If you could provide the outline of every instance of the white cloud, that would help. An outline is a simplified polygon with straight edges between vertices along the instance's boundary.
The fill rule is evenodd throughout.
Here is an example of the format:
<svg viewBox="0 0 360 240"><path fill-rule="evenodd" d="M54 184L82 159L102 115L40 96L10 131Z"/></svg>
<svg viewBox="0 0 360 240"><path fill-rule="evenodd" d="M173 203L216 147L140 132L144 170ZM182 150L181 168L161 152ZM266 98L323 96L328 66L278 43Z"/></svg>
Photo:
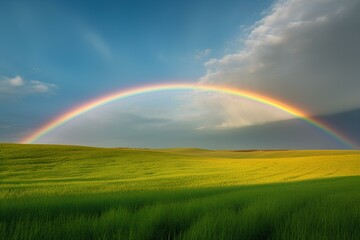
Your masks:
<svg viewBox="0 0 360 240"><path fill-rule="evenodd" d="M55 84L47 83L35 80L26 80L24 79L20 76L16 76L12 78L5 78L1 80L0 81L0 94L24 94L45 93L49 92L54 88L57 86Z"/></svg>
<svg viewBox="0 0 360 240"><path fill-rule="evenodd" d="M218 61L216 58L212 58L210 59L204 63L205 68L206 67L210 67L216 64Z"/></svg>
<svg viewBox="0 0 360 240"><path fill-rule="evenodd" d="M211 54L212 50L210 49L205 49L201 51L199 50L196 51L195 59L198 60L199 60L203 59L207 57Z"/></svg>
<svg viewBox="0 0 360 240"><path fill-rule="evenodd" d="M30 88L35 92L47 92L52 88L56 86L53 84L46 83L39 81L31 80L30 83Z"/></svg>
<svg viewBox="0 0 360 240"><path fill-rule="evenodd" d="M25 85L24 84L24 81L20 76L16 76L16 77L5 80L8 82L9 85L16 87Z"/></svg>
<svg viewBox="0 0 360 240"><path fill-rule="evenodd" d="M280 0L275 3L266 16L256 23L244 41L244 47L240 51L229 54L219 59L211 59L204 64L208 72L199 82L233 86L243 89L258 92L284 101L288 104L304 109L313 114L333 113L360 107L360 43L360 0L316 0L312 1L304 0Z"/></svg>
<svg viewBox="0 0 360 240"><path fill-rule="evenodd" d="M236 128L262 124L270 122L295 118L294 116L281 110L241 97L228 95L223 93L205 92L197 92L185 94L181 97L181 106L175 109L172 121L192 122L197 129L219 129Z"/></svg>

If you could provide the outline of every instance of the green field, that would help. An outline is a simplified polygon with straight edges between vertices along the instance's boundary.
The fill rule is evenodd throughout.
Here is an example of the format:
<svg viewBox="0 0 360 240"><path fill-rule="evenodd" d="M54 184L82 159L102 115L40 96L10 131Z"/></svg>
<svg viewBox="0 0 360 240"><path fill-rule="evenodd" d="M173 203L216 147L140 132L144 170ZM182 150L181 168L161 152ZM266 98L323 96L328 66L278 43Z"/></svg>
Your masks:
<svg viewBox="0 0 360 240"><path fill-rule="evenodd" d="M360 151L214 151L198 149L111 149L68 146L0 144L0 239L360 239Z"/></svg>

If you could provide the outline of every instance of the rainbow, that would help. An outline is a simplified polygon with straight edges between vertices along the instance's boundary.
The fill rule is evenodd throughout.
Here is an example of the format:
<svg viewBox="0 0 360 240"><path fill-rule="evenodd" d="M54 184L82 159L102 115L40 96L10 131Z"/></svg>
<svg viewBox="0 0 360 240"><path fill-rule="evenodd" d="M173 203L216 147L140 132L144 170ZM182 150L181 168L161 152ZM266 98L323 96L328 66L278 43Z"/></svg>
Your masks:
<svg viewBox="0 0 360 240"><path fill-rule="evenodd" d="M74 108L67 112L59 116L38 129L33 133L20 141L23 143L32 143L39 139L43 136L62 125L83 114L109 103L132 96L155 92L174 90L198 90L223 93L248 99L271 106L275 108L280 109L311 124L325 132L344 144L348 147L353 148L358 148L352 142L343 135L320 121L310 117L304 112L294 107L290 106L272 98L252 92L229 87L209 85L185 83L174 83L170 84L166 84L145 86L136 88L121 90L93 100Z"/></svg>

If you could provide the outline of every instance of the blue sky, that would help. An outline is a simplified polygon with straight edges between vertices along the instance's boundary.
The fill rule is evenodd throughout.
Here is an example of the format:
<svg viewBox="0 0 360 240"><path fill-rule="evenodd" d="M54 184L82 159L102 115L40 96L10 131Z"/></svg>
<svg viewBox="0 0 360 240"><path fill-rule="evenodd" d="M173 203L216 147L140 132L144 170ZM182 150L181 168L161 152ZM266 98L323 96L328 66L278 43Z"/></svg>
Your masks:
<svg viewBox="0 0 360 240"><path fill-rule="evenodd" d="M201 62L195 56L200 52L211 48L211 56L222 56L232 41L236 41L242 32L241 26L249 26L259 19L262 11L268 7L270 1L179 1L110 1L76 1L45 1L2 1L0 11L1 16L0 69L2 75L11 77L19 75L26 79L38 79L45 82L50 82L59 86L57 93L67 92L67 96L72 95L93 94L110 90L115 86L120 87L140 84L151 81L168 81L174 79L184 79L195 80L205 72ZM81 88L83 93L79 94Z"/></svg>
<svg viewBox="0 0 360 240"><path fill-rule="evenodd" d="M102 1L100 5L98 1L0 1L0 28L1 32L0 45L0 76L9 78L17 76L28 79L51 83L57 86L49 93L41 96L30 95L6 99L11 104L2 105L2 108L9 108L9 116L15 105L22 117L30 117L34 127L77 103L108 92L114 89L140 85L146 83L182 80L194 81L204 73L203 58L199 59L195 57L207 49L211 49L211 56L223 55L228 45L237 40L242 31L241 26L248 26L260 17L262 11L268 7L271 1L187 1Z"/></svg>
<svg viewBox="0 0 360 240"><path fill-rule="evenodd" d="M295 6L294 1L274 1L266 0L244 1L202 1L28 1L0 1L0 82L0 112L1 116L0 125L1 141L15 141L66 110L82 102L118 89L154 83L180 81L218 83L236 86L256 91L267 92L272 96L287 100L315 114L332 114L360 107L358 98L354 97L332 108L324 104L316 105L314 99L310 97L308 102L296 99L297 94L281 87L271 88L281 83L247 83L248 79L262 79L256 72L250 77L242 72L234 76L228 73L237 73L241 66L248 64L248 59L261 63L266 56L258 60L257 56L263 56L261 44L256 53L250 48L255 41L266 42L264 36L255 31L258 25L276 29L281 27L270 21L266 22L266 17L271 16L290 5L289 9L296 8L312 17L328 16L339 22L332 14L339 7L348 7L358 1L346 0L343 6L335 1L331 1L325 8L320 4L313 4L313 8L325 9L318 12L302 7ZM273 54L274 45L271 50L275 60L285 58L290 59L289 64L297 62L292 55L287 56L280 50ZM282 68L271 68L268 72L276 72L273 77L283 76L288 70ZM267 33L267 37L279 35L271 44L279 44L276 39L281 39L284 29L272 33ZM183 97L179 96L171 100L169 95L169 101L181 106ZM313 87L313 83L305 83L299 88L303 91ZM231 59L239 56L245 52L249 54L247 60ZM308 66L300 67L293 72L307 71ZM296 20L288 18L284 20L280 16L278 22ZM324 97L333 93L329 91L324 93ZM153 103L158 106L163 99ZM331 63L325 63L323 67L329 67ZM336 89L336 85L329 85L331 89ZM352 74L356 77L358 73L354 70ZM238 84L238 79L246 79ZM335 29L328 20L331 29ZM314 45L319 41L314 38ZM222 101L229 103L228 98Z"/></svg>

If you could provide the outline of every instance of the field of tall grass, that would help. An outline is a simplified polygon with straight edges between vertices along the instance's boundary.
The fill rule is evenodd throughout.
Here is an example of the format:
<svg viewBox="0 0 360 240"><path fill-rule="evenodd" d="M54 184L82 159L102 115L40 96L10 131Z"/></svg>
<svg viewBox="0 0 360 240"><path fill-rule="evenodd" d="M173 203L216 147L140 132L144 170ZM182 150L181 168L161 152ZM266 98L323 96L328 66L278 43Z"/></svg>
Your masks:
<svg viewBox="0 0 360 240"><path fill-rule="evenodd" d="M197 149L110 149L63 146L0 144L0 239L360 239L360 151L213 151Z"/></svg>

